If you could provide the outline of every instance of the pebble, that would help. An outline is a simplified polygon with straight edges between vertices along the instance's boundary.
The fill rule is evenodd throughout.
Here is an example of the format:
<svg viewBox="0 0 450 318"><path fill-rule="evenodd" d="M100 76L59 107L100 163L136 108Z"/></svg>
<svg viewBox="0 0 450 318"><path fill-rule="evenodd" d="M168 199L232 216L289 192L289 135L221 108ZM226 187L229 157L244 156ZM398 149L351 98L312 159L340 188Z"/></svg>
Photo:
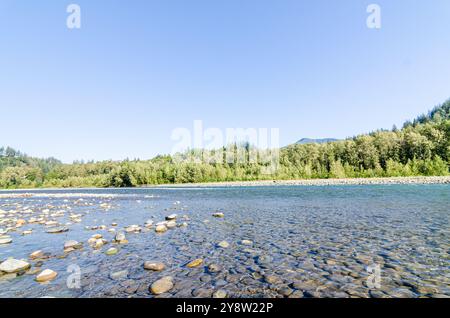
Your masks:
<svg viewBox="0 0 450 318"><path fill-rule="evenodd" d="M222 248L227 248L231 245L226 241L222 241L218 243L218 246Z"/></svg>
<svg viewBox="0 0 450 318"><path fill-rule="evenodd" d="M155 227L155 231L158 233L162 233L167 231L167 227L165 225L159 224L161 225L158 225Z"/></svg>
<svg viewBox="0 0 450 318"><path fill-rule="evenodd" d="M36 276L36 281L39 282L46 282L55 279L58 274L54 271L50 269L46 269Z"/></svg>
<svg viewBox="0 0 450 318"><path fill-rule="evenodd" d="M224 213L220 212L217 212L212 215L212 216L218 218L223 218L224 217Z"/></svg>
<svg viewBox="0 0 450 318"><path fill-rule="evenodd" d="M212 273L220 272L222 269L220 265L216 264L211 264L208 266L208 270L211 274Z"/></svg>
<svg viewBox="0 0 450 318"><path fill-rule="evenodd" d="M83 244L77 241L73 240L69 240L64 243L64 249L81 249Z"/></svg>
<svg viewBox="0 0 450 318"><path fill-rule="evenodd" d="M286 297L290 296L293 292L294 291L290 288L288 287L284 287L279 290L279 294L280 294Z"/></svg>
<svg viewBox="0 0 450 318"><path fill-rule="evenodd" d="M26 220L22 219L18 219L20 220L17 220L16 225L16 227L20 227L26 224L27 223Z"/></svg>
<svg viewBox="0 0 450 318"><path fill-rule="evenodd" d="M253 242L251 240L247 240L245 239L241 241L242 246L243 245L248 245L246 246L253 245Z"/></svg>
<svg viewBox="0 0 450 318"><path fill-rule="evenodd" d="M7 244L8 244L12 243L12 239L9 237L5 237L7 238L0 238L0 245Z"/></svg>
<svg viewBox="0 0 450 318"><path fill-rule="evenodd" d="M115 236L114 242L115 240L115 242L120 244L124 244L128 243L128 240L126 238L125 234L122 232L118 232Z"/></svg>
<svg viewBox="0 0 450 318"><path fill-rule="evenodd" d="M105 253L105 254L110 256L113 255L117 254L118 253L118 249L113 247L111 248L109 248Z"/></svg>
<svg viewBox="0 0 450 318"><path fill-rule="evenodd" d="M156 271L161 271L165 269L165 264L164 264L160 262L155 262L148 261L144 262L144 269Z"/></svg>
<svg viewBox="0 0 450 318"><path fill-rule="evenodd" d="M177 214L172 214L170 215L165 217L165 219L169 221L174 220L177 218Z"/></svg>
<svg viewBox="0 0 450 318"><path fill-rule="evenodd" d="M92 248L93 247L95 249L100 249L105 244L105 240L101 239L97 239L93 244Z"/></svg>
<svg viewBox="0 0 450 318"><path fill-rule="evenodd" d="M196 259L190 262L186 265L188 268L192 268L200 266L203 262L203 259L199 259L201 258L197 259Z"/></svg>
<svg viewBox="0 0 450 318"><path fill-rule="evenodd" d="M130 233L138 233L142 231L141 227L140 227L137 225L131 225L125 228L125 232Z"/></svg>
<svg viewBox="0 0 450 318"><path fill-rule="evenodd" d="M227 296L227 292L224 290L220 289L215 292L214 291L213 298L226 298Z"/></svg>
<svg viewBox="0 0 450 318"><path fill-rule="evenodd" d="M176 226L177 225L175 221L170 221L166 223L166 227L169 229L175 228Z"/></svg>
<svg viewBox="0 0 450 318"><path fill-rule="evenodd" d="M9 258L0 264L0 272L10 273L14 273L22 271L30 268L31 266L28 262L11 258Z"/></svg>
<svg viewBox="0 0 450 318"><path fill-rule="evenodd" d="M151 284L150 289L151 293L155 295L157 295L165 293L172 289L174 285L173 283L173 279L171 276L167 276L158 280Z"/></svg>
<svg viewBox="0 0 450 318"><path fill-rule="evenodd" d="M44 255L43 251L41 250L37 250L30 254L29 258L33 260L34 259L42 258Z"/></svg>
<svg viewBox="0 0 450 318"><path fill-rule="evenodd" d="M128 275L128 271L126 270L121 270L123 271L119 271L110 273L109 277L114 280L118 280L124 278L126 278Z"/></svg>
<svg viewBox="0 0 450 318"><path fill-rule="evenodd" d="M54 227L56 228L51 228L46 230L46 233L55 234L61 233L69 231L70 230L66 227Z"/></svg>
<svg viewBox="0 0 450 318"><path fill-rule="evenodd" d="M281 279L279 277L272 275L264 275L264 279L267 283L272 284L277 284L281 283Z"/></svg>

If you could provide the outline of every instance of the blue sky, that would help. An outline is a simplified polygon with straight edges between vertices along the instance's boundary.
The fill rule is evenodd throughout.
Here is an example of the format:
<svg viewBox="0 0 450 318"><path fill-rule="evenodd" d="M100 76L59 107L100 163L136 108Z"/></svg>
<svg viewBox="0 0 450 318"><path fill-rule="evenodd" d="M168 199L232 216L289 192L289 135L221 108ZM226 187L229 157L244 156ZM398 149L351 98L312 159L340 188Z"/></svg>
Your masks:
<svg viewBox="0 0 450 318"><path fill-rule="evenodd" d="M169 153L174 144L170 133L177 127L191 128L195 119L202 119L205 127L280 128L280 143L286 145L304 137L328 137L343 138L379 128L392 128L450 98L450 0L374 0L370 1L350 0L337 1L325 0L176 0L116 1L98 0L46 1L0 0L0 145L9 145L35 156L54 156L68 162L77 159L96 159L150 158L159 153ZM382 29L376 30L366 28L366 7L371 3L378 3L382 10ZM66 28L66 6L76 2L81 8L82 27L78 31Z"/></svg>

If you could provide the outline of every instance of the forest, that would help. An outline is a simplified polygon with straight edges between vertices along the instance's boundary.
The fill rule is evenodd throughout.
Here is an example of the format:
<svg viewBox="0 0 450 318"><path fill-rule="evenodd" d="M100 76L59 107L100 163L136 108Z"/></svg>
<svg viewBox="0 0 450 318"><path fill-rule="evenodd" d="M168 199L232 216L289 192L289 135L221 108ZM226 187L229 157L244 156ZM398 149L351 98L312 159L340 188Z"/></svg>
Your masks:
<svg viewBox="0 0 450 318"><path fill-rule="evenodd" d="M132 187L144 185L208 182L260 180L282 180L324 178L334 178L418 176L440 176L449 174L450 146L450 99L448 101L411 121L406 122L401 129L394 127L390 130L379 130L345 139L324 143L315 143L295 144L279 149L276 168L271 173L267 173L269 163L264 160L194 160L192 158L198 159L211 158L211 151L196 149L177 156L161 155L149 160L106 161L82 163L64 164L54 158L42 159L30 157L9 147L0 147L0 188L71 187ZM233 144L213 153L235 153L237 159L244 151L244 156L249 158L255 150L251 145L245 144L239 145Z"/></svg>

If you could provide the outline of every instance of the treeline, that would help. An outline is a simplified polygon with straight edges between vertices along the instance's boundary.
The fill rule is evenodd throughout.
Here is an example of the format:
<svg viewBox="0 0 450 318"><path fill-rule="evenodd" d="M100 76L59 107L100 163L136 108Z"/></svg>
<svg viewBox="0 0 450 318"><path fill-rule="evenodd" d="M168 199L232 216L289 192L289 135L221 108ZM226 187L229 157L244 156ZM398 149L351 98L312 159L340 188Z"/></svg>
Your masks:
<svg viewBox="0 0 450 318"><path fill-rule="evenodd" d="M46 174L50 172L54 168L61 165L61 161L54 158L50 158L44 159L31 157L10 147L0 147L0 187L5 188L28 187L35 187L43 185Z"/></svg>
<svg viewBox="0 0 450 318"><path fill-rule="evenodd" d="M185 183L223 181L237 181L275 179L279 180L321 178L385 177L400 176L417 176L448 175L450 155L450 100L442 105L412 121L406 122L401 129L381 130L340 141L321 144L294 144L279 150L278 164L271 174L267 173L272 164L263 160L252 161L228 160L210 160L211 153L198 150L183 154L184 158L207 159L209 160L182 160L169 156L159 156L151 160L143 161L129 161L115 162L111 161L67 164L62 164L54 159L41 160L28 157L17 152L12 156L12 148L0 148L0 188L50 187L129 187L150 184ZM244 157L248 159L256 150L250 146L240 147L233 145L226 148L220 149L221 153L234 153L237 159L244 151Z"/></svg>

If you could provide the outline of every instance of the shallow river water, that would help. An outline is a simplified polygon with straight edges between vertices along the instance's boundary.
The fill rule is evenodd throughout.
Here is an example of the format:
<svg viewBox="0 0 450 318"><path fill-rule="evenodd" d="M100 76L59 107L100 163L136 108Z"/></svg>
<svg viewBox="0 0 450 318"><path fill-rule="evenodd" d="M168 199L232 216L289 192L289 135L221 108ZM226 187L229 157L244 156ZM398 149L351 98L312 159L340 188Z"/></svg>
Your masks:
<svg viewBox="0 0 450 318"><path fill-rule="evenodd" d="M360 186L303 186L175 188L45 190L20 192L0 192L0 229L13 240L10 244L0 244L0 262L10 257L27 260L32 266L28 271L11 274L0 273L0 297L208 297L216 296L237 297L450 297L450 185L364 185ZM147 229L144 225L149 218L156 223L173 213L177 214L177 225L187 222L187 226L173 228L164 233L155 233L155 225ZM149 292L149 286L163 276L173 276L173 288L158 296ZM114 244L115 234L134 224L142 228L140 233L125 233L128 244ZM55 280L45 283L35 282L36 274L42 269L51 269L59 273ZM97 249L91 247L87 242L94 234L101 234L108 243ZM165 263L164 271L150 271L143 268L145 260ZM74 240L83 243L83 248L64 253L64 242ZM30 260L29 254L40 249L47 255L44 259ZM68 227L68 231L55 234L45 232L55 225ZM204 262L191 269L185 265L198 257ZM118 254L108 256L104 253L111 247L118 248ZM26 221L25 225L15 226L19 218ZM225 248L218 245L222 240L230 244ZM215 212L222 212L224 217L213 217ZM16 196L23 193L33 193L33 196Z"/></svg>

